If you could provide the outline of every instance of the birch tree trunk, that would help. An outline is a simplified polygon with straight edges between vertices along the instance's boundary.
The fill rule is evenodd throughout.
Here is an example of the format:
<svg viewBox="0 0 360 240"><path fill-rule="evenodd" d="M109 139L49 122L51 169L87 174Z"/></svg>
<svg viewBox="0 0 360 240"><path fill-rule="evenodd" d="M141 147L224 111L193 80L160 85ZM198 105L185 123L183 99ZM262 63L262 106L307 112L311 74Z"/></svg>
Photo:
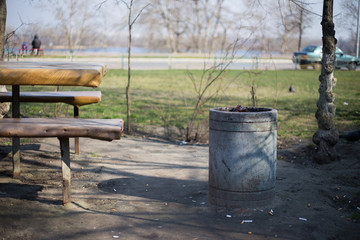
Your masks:
<svg viewBox="0 0 360 240"><path fill-rule="evenodd" d="M321 75L319 77L320 84L319 91L319 99L317 103L317 108L316 116L318 124L318 129L313 138L313 142L317 145L317 149L313 157L314 161L321 164L329 163L338 159L335 148L336 143L338 142L339 134L337 128L336 130L334 120L336 108L334 104L335 97L333 91L336 84L336 79L333 74L335 67L334 63L336 58L335 54L336 42L333 19L333 0L324 0L323 9L322 25L323 39L323 51Z"/></svg>

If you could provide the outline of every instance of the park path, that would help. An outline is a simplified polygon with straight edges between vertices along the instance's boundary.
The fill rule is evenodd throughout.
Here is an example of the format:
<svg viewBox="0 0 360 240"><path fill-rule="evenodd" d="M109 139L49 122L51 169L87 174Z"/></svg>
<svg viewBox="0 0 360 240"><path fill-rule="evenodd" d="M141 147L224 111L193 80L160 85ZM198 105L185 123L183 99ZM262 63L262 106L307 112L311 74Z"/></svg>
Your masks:
<svg viewBox="0 0 360 240"><path fill-rule="evenodd" d="M146 57L136 57L131 59L131 67L135 70L156 70L179 69L199 70L211 67L221 63L226 63L229 61L214 57L203 59L203 58L169 57L160 57L156 58ZM294 64L290 58L273 59L267 58L247 58L235 59L228 67L228 69L237 70L252 70L256 69L263 70L290 70L295 68ZM116 57L112 56L108 57L85 57L87 56L76 57L71 60L69 57L65 58L56 58L43 56L45 57L33 58L19 58L18 61L28 61L51 62L75 62L98 63L106 64L108 69L127 69L127 64L128 62L126 57ZM16 61L16 59L12 59L11 61Z"/></svg>
<svg viewBox="0 0 360 240"><path fill-rule="evenodd" d="M37 142L24 144L22 152L22 178L14 179L7 173L11 171L11 146L0 146L1 159L0 164L0 236L4 239L77 239L210 239L356 239L360 233L359 224L350 218L358 212L356 208L360 166L359 144L340 143L337 149L343 160L325 166L313 165L309 156L309 143L304 143L278 151L277 171L276 198L266 206L256 208L244 206L237 209L228 209L211 205L208 201L208 146L174 143L152 138L141 138L124 136L121 140L110 142L88 139L81 139L81 152L79 156L72 155L72 181L73 201L70 207L62 207L61 202L61 174L59 144L56 138L41 139ZM249 219L253 222L242 222Z"/></svg>

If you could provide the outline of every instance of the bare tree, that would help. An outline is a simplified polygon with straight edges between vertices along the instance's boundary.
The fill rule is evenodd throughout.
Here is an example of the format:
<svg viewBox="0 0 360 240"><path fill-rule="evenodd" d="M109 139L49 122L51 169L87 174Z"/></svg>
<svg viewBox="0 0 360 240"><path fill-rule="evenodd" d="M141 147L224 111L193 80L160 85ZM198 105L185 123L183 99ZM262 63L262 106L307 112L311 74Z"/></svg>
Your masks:
<svg viewBox="0 0 360 240"><path fill-rule="evenodd" d="M195 92L195 104L192 108L191 115L186 127L185 138L186 141L189 142L193 140L195 141L199 140L200 136L200 127L196 125L198 119L204 112L203 108L205 104L217 97L219 93L223 91L226 87L223 86L223 81L224 75L228 66L232 61L228 61L224 59L224 61L222 61L215 66L208 68L204 68L200 77L195 76L192 72L188 72L189 79L191 80L193 88Z"/></svg>
<svg viewBox="0 0 360 240"><path fill-rule="evenodd" d="M79 49L84 38L85 33L91 32L92 28L91 29L90 20L94 17L94 12L89 11L89 5L88 1L80 0L65 0L60 2L55 0L51 0L49 4L50 9L55 12L55 15L59 21L59 28L66 40L66 45L72 57L74 50Z"/></svg>
<svg viewBox="0 0 360 240"><path fill-rule="evenodd" d="M227 40L228 34L236 24L238 13L232 12L224 7L225 0L199 0L185 1L163 0L153 0L154 3L144 18L144 23L151 30L156 30L166 43L170 52L175 53L189 51L200 53L212 53L215 48L219 49L224 45L228 45L223 42Z"/></svg>
<svg viewBox="0 0 360 240"><path fill-rule="evenodd" d="M352 53L356 53L356 44L357 40L356 38L357 36L356 31L357 27L358 11L358 0L342 0L340 3L341 9L340 16L337 23L342 26L342 30L345 30L348 34L348 41L340 47L345 51L347 50ZM340 45L341 43L341 38L340 40Z"/></svg>
<svg viewBox="0 0 360 240"><path fill-rule="evenodd" d="M298 32L299 30L298 46L298 51L300 51L301 47L303 31L304 21L304 10L305 9L301 8L299 10L299 21L297 22Z"/></svg>
<svg viewBox="0 0 360 240"><path fill-rule="evenodd" d="M333 74L335 68L335 64L336 54L335 56L336 42L333 18L333 0L324 0L323 5L322 29L323 35L323 53L321 74L319 78L320 82L319 93L319 99L317 103L317 109L316 116L318 124L318 129L313 138L313 142L317 145L317 149L313 157L314 161L321 164L332 162L338 159L335 149L335 146L338 141L339 135L337 128L336 130L334 120L336 108L334 104L335 97L333 91L336 84L336 79Z"/></svg>
<svg viewBox="0 0 360 240"><path fill-rule="evenodd" d="M221 26L220 22L223 20L222 16L223 6L224 0L217 0L214 2L207 0L194 0L195 5L194 10L196 17L196 24L192 25L196 28L192 32L197 52L212 53L215 45L216 37L219 33L218 32L219 26Z"/></svg>
<svg viewBox="0 0 360 240"><path fill-rule="evenodd" d="M298 32L298 44L297 49L299 52L302 47L302 39L305 28L309 27L311 23L312 19L311 20L312 15L311 11L304 7L307 5L303 1L295 0L291 0L291 2L296 6L293 6L294 23Z"/></svg>
<svg viewBox="0 0 360 240"><path fill-rule="evenodd" d="M280 35L281 39L281 52L282 54L287 53L288 49L288 46L289 38L296 27L295 23L294 22L294 16L289 1L284 2L284 0L278 0L278 7L280 19L279 30Z"/></svg>
<svg viewBox="0 0 360 240"><path fill-rule="evenodd" d="M168 0L154 0L152 5L149 7L151 8L145 16L146 21L145 24L150 25L150 29L157 29L159 34L163 34L167 45L169 50L173 53L181 52L180 51L181 48L180 43L182 39L182 35L185 33L188 28L187 14L188 10L188 5L178 1Z"/></svg>
<svg viewBox="0 0 360 240"><path fill-rule="evenodd" d="M214 16L215 20L213 29L212 34L210 38L210 44L209 51L211 54L214 50L215 44L215 42L217 38L219 26L222 19L221 13L222 14L224 0L217 0L217 7Z"/></svg>
<svg viewBox="0 0 360 240"><path fill-rule="evenodd" d="M254 34L254 39L256 39L255 43L254 48L261 51L261 53L268 53L270 49L276 50L270 47L270 43L272 38L271 34L274 30L272 28L272 24L268 24L271 22L266 20L269 18L274 19L274 17L269 15L275 12L269 10L273 4L267 1L263 2L251 0L246 0L245 5L247 9L247 13L250 14L250 18L246 18L251 21L248 23L251 28L251 30Z"/></svg>
<svg viewBox="0 0 360 240"><path fill-rule="evenodd" d="M276 23L278 35L280 36L281 42L280 53L287 53L291 49L295 49L295 35L298 35L296 49L301 50L304 31L311 24L313 14L310 10L306 8L312 5L306 1L300 0L274 0L277 1L277 5L268 6L269 4L274 3L273 1L269 2L265 8L272 9L274 12L268 12L269 16L273 19L271 21Z"/></svg>
<svg viewBox="0 0 360 240"><path fill-rule="evenodd" d="M226 73L228 67L233 61L237 51L241 45L245 44L246 40L240 44L238 39L228 47L227 53L215 66L207 67L205 63L200 76L196 76L196 75L189 71L188 74L190 80L194 91L195 104L190 108L192 108L190 116L186 126L185 139L187 142L199 140L201 132L201 128L198 122L199 118L204 112L204 107L207 103L216 99L219 94L226 90L227 87L238 78L239 75L236 76L226 84L224 82L224 77Z"/></svg>
<svg viewBox="0 0 360 240"><path fill-rule="evenodd" d="M127 111L127 132L131 134L131 100L130 96L131 76L131 58L132 30L133 26L143 11L149 4L145 5L133 18L133 0L131 0L128 2L124 1L126 0L121 0L123 4L127 7L128 11L128 80L126 88Z"/></svg>

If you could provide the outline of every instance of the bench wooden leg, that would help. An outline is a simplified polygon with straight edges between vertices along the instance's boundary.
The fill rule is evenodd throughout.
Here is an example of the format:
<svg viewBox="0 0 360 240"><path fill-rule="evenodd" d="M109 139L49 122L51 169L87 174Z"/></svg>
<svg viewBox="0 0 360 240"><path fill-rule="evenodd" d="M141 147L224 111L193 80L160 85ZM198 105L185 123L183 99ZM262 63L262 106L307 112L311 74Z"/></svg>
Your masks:
<svg viewBox="0 0 360 240"><path fill-rule="evenodd" d="M80 154L80 144L79 137L75 137L75 154L78 155ZM74 118L79 118L79 108L76 106L74 106Z"/></svg>
<svg viewBox="0 0 360 240"><path fill-rule="evenodd" d="M20 166L20 138L16 137L15 137L13 138L12 139L12 151L13 169L13 177L16 178L20 176L21 169Z"/></svg>
<svg viewBox="0 0 360 240"><path fill-rule="evenodd" d="M63 204L65 205L69 203L71 203L71 176L70 159L70 155L69 138L59 138L60 144L61 154L62 168L63 188Z"/></svg>

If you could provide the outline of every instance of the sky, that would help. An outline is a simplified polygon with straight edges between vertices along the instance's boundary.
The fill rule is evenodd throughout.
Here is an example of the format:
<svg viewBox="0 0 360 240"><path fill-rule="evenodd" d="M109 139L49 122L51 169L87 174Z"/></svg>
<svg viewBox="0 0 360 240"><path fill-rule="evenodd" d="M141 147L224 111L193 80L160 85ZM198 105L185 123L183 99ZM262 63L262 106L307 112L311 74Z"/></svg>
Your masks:
<svg viewBox="0 0 360 240"><path fill-rule="evenodd" d="M32 3L35 1L27 0L7 0L7 25L9 26L16 27L20 25L22 20L23 22L40 23L45 23L50 21L54 21L51 13L44 11L44 9L36 8L36 4ZM313 22L312 26L305 30L304 36L311 39L321 39L322 31L320 23L321 21L321 17L316 17ZM322 13L322 7L323 3L322 0L313 0L312 11L320 16ZM342 12L339 6L341 0L334 0L334 16L335 16ZM95 2L102 2L99 0L95 0ZM235 1L237 0L230 0Z"/></svg>

